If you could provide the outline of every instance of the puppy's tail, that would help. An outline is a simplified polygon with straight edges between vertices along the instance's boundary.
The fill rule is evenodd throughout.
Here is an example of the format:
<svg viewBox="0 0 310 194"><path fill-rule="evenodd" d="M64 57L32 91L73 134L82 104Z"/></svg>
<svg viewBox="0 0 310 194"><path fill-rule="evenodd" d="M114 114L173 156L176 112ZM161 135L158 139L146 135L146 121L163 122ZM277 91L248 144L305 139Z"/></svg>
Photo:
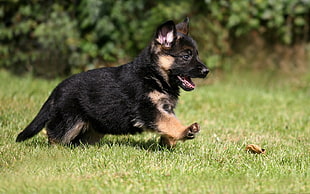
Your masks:
<svg viewBox="0 0 310 194"><path fill-rule="evenodd" d="M34 136L42 130L45 126L48 120L49 120L51 107L52 106L52 102L51 98L49 98L42 107L38 114L37 115L29 125L20 133L19 134L16 139L16 142L19 142L24 141Z"/></svg>

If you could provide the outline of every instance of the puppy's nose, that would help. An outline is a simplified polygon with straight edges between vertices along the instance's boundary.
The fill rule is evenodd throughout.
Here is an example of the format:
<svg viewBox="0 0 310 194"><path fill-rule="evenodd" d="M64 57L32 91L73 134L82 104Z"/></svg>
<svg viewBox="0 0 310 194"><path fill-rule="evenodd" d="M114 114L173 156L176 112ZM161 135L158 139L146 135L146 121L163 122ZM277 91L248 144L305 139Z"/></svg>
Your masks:
<svg viewBox="0 0 310 194"><path fill-rule="evenodd" d="M203 67L201 71L202 75L207 76L208 72L209 74L209 69L205 67L204 68Z"/></svg>

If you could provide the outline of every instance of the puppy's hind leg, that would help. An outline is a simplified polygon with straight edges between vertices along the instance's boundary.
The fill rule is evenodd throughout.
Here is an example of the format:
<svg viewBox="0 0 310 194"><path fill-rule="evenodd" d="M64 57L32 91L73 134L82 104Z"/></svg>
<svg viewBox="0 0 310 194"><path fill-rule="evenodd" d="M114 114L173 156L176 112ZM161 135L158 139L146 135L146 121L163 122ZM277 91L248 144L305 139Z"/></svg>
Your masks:
<svg viewBox="0 0 310 194"><path fill-rule="evenodd" d="M94 145L95 144L100 141L104 134L100 133L92 126L91 122L87 121L78 120L69 131L66 132L62 139L62 143L65 144L69 144L71 143L75 145L86 144Z"/></svg>
<svg viewBox="0 0 310 194"><path fill-rule="evenodd" d="M81 120L77 120L69 129L63 136L61 139L61 143L63 144L67 144L74 143L76 144L80 136L81 136L86 132L89 130L89 125L88 123Z"/></svg>
<svg viewBox="0 0 310 194"><path fill-rule="evenodd" d="M47 132L49 143L53 144L57 143L67 145L73 142L73 140L79 136L81 134L86 133L84 132L88 130L88 123L79 118L69 118L58 115L59 116L56 116L48 122L46 129L47 129Z"/></svg>
<svg viewBox="0 0 310 194"><path fill-rule="evenodd" d="M93 145L99 142L104 135L104 134L97 132L93 127L92 128L90 123L87 123L87 130L86 130L74 139L73 142L78 145L80 143Z"/></svg>

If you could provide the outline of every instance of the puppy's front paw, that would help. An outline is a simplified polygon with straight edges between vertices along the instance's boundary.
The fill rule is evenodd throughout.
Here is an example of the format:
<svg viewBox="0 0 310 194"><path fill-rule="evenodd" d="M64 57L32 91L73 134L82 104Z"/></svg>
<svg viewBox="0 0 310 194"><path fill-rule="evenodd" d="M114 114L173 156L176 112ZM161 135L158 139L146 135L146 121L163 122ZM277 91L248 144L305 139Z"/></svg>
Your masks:
<svg viewBox="0 0 310 194"><path fill-rule="evenodd" d="M200 127L198 123L195 123L191 125L187 128L187 133L184 139L194 139L196 134L199 133L200 129Z"/></svg>

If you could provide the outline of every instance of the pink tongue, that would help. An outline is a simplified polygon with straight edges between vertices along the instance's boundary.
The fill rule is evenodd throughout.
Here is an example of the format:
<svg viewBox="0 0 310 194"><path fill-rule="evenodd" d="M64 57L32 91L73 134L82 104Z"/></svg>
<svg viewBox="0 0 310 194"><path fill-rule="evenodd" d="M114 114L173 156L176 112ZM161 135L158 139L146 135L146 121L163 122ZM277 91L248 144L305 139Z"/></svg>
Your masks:
<svg viewBox="0 0 310 194"><path fill-rule="evenodd" d="M191 88L195 88L195 84L192 82L190 78L183 76L185 77L181 77L183 78L183 82L187 87Z"/></svg>

